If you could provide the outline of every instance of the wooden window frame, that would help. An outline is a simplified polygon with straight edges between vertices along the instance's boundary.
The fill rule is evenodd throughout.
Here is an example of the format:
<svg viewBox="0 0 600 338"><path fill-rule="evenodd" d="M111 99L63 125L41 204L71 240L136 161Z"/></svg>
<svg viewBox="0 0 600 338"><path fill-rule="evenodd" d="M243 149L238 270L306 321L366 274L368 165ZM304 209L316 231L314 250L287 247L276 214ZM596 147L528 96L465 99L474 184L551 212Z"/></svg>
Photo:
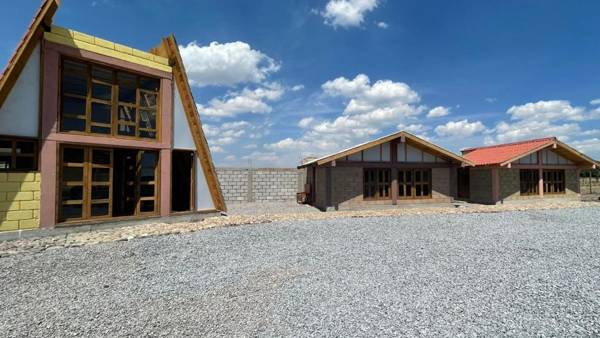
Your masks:
<svg viewBox="0 0 600 338"><path fill-rule="evenodd" d="M363 168L363 200L369 201L370 200L392 200L391 183L391 168ZM374 173L375 177L374 182L367 181L367 177L370 177L369 173ZM386 185L388 194L386 197L379 193L386 190ZM374 190L373 196L371 196L366 192L372 191Z"/></svg>
<svg viewBox="0 0 600 338"><path fill-rule="evenodd" d="M411 192L402 197L399 193L398 199L405 200L430 199L432 198L432 170L429 168L415 168L411 169L398 169L398 192L403 191L407 191ZM428 185L428 194L423 195L423 186ZM421 186L421 196L417 196L417 186ZM418 182L416 179L416 172L420 172L421 179ZM423 172L427 172L428 176L427 180L423 180ZM411 176L410 180L406 179L408 172ZM402 180L400 179L402 176Z"/></svg>
<svg viewBox="0 0 600 338"><path fill-rule="evenodd" d="M27 172L38 171L38 158L39 152L38 140L33 138L16 137L4 136L0 136L0 141L11 142L11 159L10 168L0 168L0 172ZM31 143L33 146L33 154L17 154L17 143ZM33 166L30 168L24 168L20 169L16 168L17 160L19 158L33 158Z"/></svg>
<svg viewBox="0 0 600 338"><path fill-rule="evenodd" d="M543 176L544 194L551 195L559 195L566 194L566 171L563 169L543 169Z"/></svg>
<svg viewBox="0 0 600 338"><path fill-rule="evenodd" d="M58 123L60 132L74 134L131 139L154 142L161 142L161 93L163 89L160 83L160 78L143 74L128 70L117 68L113 66L88 61L71 57L63 57L61 61L60 77L59 82L59 110ZM63 76L64 78L65 61L75 62L86 66L87 92L85 96L63 92ZM119 73L128 74L136 78L136 103L119 102ZM82 116L64 114L64 97L68 97L85 100L85 114ZM111 123L109 124L92 121L92 103L109 105L111 110ZM92 97L93 85L98 84L111 86L111 100L108 101ZM63 116L73 119L78 119L85 120L85 131L64 130L63 125ZM135 122L123 122L119 123L119 106L122 105L135 109ZM155 129L143 127L141 123L141 111L156 111ZM103 80L94 78L92 74L93 66L111 71L112 77L112 81L108 82ZM140 81L143 78L151 79L159 82L159 90L155 92L153 91L141 88ZM147 92L156 95L156 105L152 107L143 106L141 102L143 92ZM123 125L130 125L135 127L135 135L121 135L118 130L120 124ZM110 133L95 133L90 130L94 127L110 128ZM139 136L141 132L154 132L156 137L152 138Z"/></svg>
<svg viewBox="0 0 600 338"><path fill-rule="evenodd" d="M520 195L523 196L532 196L539 195L539 169L519 169Z"/></svg>

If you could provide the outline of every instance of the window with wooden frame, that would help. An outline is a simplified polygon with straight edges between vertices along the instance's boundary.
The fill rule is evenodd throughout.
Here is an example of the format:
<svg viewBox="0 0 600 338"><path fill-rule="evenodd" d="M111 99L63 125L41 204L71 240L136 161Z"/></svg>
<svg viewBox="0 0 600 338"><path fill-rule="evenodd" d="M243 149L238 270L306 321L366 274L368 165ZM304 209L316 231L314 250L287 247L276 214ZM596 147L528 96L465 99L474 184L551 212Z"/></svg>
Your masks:
<svg viewBox="0 0 600 338"><path fill-rule="evenodd" d="M390 189L391 183L391 169L381 168L375 168L371 169L364 169L363 192L363 199L367 200L390 199L391 197L391 193Z"/></svg>
<svg viewBox="0 0 600 338"><path fill-rule="evenodd" d="M539 170L535 169L522 169L519 171L520 175L520 193L522 196L535 195L539 195Z"/></svg>
<svg viewBox="0 0 600 338"><path fill-rule="evenodd" d="M158 139L159 104L160 80L71 59L64 59L62 65L60 127L61 131L146 139Z"/></svg>
<svg viewBox="0 0 600 338"><path fill-rule="evenodd" d="M403 199L412 199L431 198L431 169L400 169L398 172L398 198Z"/></svg>
<svg viewBox="0 0 600 338"><path fill-rule="evenodd" d="M565 170L543 170L544 190L544 194L565 194Z"/></svg>
<svg viewBox="0 0 600 338"><path fill-rule="evenodd" d="M9 172L13 171L17 172L30 171L37 171L38 144L36 140L15 138L6 138L0 137L0 172Z"/></svg>

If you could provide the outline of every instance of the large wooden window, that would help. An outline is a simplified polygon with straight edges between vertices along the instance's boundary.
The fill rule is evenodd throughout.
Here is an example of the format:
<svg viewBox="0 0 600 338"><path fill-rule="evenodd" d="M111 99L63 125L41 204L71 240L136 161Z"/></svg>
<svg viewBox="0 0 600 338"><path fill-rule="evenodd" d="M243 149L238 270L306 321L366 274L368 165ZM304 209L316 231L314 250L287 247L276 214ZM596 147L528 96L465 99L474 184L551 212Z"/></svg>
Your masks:
<svg viewBox="0 0 600 338"><path fill-rule="evenodd" d="M364 175L363 198L366 200L387 199L391 199L391 169L379 168L374 169L364 169Z"/></svg>
<svg viewBox="0 0 600 338"><path fill-rule="evenodd" d="M531 195L535 195L539 194L539 171L536 169L520 169L520 194L524 196Z"/></svg>
<svg viewBox="0 0 600 338"><path fill-rule="evenodd" d="M544 188L544 194L565 194L565 170L543 170Z"/></svg>
<svg viewBox="0 0 600 338"><path fill-rule="evenodd" d="M398 197L401 199L408 199L431 198L431 169L400 169L398 172Z"/></svg>
<svg viewBox="0 0 600 338"><path fill-rule="evenodd" d="M0 138L0 171L33 171L37 170L37 141L26 139L4 138Z"/></svg>
<svg viewBox="0 0 600 338"><path fill-rule="evenodd" d="M61 131L86 133L148 139L158 139L158 100L160 88L160 80L137 75L75 60L64 59L62 67L60 126Z"/></svg>

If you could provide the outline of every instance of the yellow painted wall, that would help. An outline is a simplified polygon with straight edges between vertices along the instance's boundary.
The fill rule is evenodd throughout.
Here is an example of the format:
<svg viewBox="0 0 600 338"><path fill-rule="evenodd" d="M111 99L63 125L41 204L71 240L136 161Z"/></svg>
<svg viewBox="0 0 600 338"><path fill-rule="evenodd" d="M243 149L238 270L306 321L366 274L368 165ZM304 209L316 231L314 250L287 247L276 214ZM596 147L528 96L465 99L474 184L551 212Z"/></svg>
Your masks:
<svg viewBox="0 0 600 338"><path fill-rule="evenodd" d="M0 231L7 231L39 228L40 192L41 175L36 172L30 172L26 173L0 173Z"/></svg>

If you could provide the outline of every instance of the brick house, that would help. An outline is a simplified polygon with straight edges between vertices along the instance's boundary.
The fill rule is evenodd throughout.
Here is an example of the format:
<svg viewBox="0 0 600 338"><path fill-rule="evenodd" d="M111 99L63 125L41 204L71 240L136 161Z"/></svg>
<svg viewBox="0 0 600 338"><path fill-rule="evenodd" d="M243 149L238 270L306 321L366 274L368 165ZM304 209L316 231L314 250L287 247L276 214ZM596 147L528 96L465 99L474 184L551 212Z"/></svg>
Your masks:
<svg viewBox="0 0 600 338"><path fill-rule="evenodd" d="M306 170L306 181L305 190L308 194L308 203L323 210L332 209L341 209L373 205L397 205L419 203L450 203L456 193L456 179L457 169L467 165L472 165L470 161L449 151L406 132L401 131L327 156L308 161L297 168Z"/></svg>
<svg viewBox="0 0 600 338"><path fill-rule="evenodd" d="M59 6L59 0L46 0L42 4L0 78L0 231L51 227L94 222L164 216L180 213L217 212L226 208L181 57L174 36L159 39L160 44L148 53L82 33L52 25L52 19Z"/></svg>
<svg viewBox="0 0 600 338"><path fill-rule="evenodd" d="M472 162L474 166L460 169L458 173L458 197L479 203L492 204L501 203L505 201L547 198L557 198L580 199L580 170L585 169L596 169L598 163L586 155L581 153L554 137L546 138L491 146L466 149L462 151L463 157Z"/></svg>

